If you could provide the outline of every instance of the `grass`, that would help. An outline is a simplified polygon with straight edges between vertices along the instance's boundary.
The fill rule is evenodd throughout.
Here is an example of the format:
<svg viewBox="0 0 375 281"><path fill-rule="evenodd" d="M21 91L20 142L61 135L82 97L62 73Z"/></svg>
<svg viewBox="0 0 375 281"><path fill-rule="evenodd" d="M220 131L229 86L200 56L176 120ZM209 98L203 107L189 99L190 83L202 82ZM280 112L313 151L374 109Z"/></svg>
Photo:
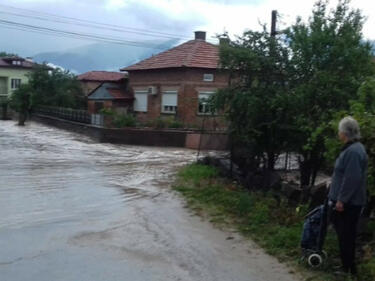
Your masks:
<svg viewBox="0 0 375 281"><path fill-rule="evenodd" d="M308 206L300 206L296 208L289 207L285 199L280 200L271 193L251 193L234 183L220 177L216 168L198 164L191 164L180 170L174 188L184 196L190 208L200 215L206 217L214 224L221 227L234 227L244 236L254 240L270 254L278 257L280 261L288 262L306 274L306 280L336 280L332 273L332 265L339 263L336 235L332 231L328 231L325 248L330 257L323 268L313 270L299 262L301 253L300 246L301 233L305 214ZM371 256L367 261L360 265L361 280L375 280L375 259Z"/></svg>

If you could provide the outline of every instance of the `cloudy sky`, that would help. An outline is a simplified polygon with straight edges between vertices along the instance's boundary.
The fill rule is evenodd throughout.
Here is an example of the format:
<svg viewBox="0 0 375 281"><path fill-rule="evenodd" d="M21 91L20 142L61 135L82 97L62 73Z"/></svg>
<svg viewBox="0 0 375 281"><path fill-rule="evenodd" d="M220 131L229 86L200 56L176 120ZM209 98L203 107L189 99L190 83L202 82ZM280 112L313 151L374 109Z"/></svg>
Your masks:
<svg viewBox="0 0 375 281"><path fill-rule="evenodd" d="M232 34L240 34L246 29L258 29L260 22L269 24L272 10L276 9L281 15L281 23L286 24L293 22L298 15L306 19L310 16L314 0L153 0L0 0L0 50L13 51L26 55L32 55L38 52L61 50L91 43L93 39L87 40L67 38L55 34L52 30L47 36L44 31L31 32L29 27L14 25L19 24L30 25L37 27L49 28L98 36L119 40L136 42L147 40L164 40L171 37L178 37L185 41L191 38L194 30L204 30L208 32L208 39L214 41L214 35L226 31ZM375 40L375 1L369 0L352 0L352 6L361 9L367 20L364 30L365 38ZM105 28L95 28L91 25L96 22L105 23ZM78 22L74 19L81 19L91 22ZM332 5L336 4L337 0L331 0ZM122 30L117 30L120 25Z"/></svg>

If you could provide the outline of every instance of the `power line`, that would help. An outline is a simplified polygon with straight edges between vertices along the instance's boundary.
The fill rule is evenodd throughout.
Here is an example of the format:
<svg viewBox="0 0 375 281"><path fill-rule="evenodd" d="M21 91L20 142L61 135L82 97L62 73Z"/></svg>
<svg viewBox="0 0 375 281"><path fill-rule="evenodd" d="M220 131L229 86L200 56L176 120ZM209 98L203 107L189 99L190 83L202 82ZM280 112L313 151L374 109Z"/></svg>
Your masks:
<svg viewBox="0 0 375 281"><path fill-rule="evenodd" d="M175 37L164 35L154 34L146 32L135 31L117 28L106 27L98 25L92 24L90 24L80 23L80 26L87 27L91 27L104 30L107 30L119 32L123 32L146 36L162 38L171 39L185 39L183 38ZM72 25L76 25L76 23L62 20L45 18L38 16L26 15L15 13L0 11L1 14L11 15L14 16L32 19L35 19L50 22L67 24Z"/></svg>
<svg viewBox="0 0 375 281"><path fill-rule="evenodd" d="M47 34L52 35L59 35L65 37L70 37L82 39L88 39L105 42L123 45L128 45L132 46L149 48L158 49L163 49L162 47L155 45L148 44L141 42L132 41L124 40L119 38L102 36L102 35L83 33L57 29L26 24L10 21L4 20L0 20L0 25L26 31L30 31L34 32Z"/></svg>
<svg viewBox="0 0 375 281"><path fill-rule="evenodd" d="M143 29L127 27L123 26L97 22L71 17L62 16L55 14L47 13L4 5L0 3L0 6L22 12L10 12L0 11L2 14L50 22L66 24L82 27L82 26L87 27L118 32L123 32L168 39L177 39L181 40L185 38L191 40L192 38L185 37L169 33L160 32ZM103 42L140 47L159 49L164 49L159 46L145 43L126 40L122 38L117 37L79 32L38 26L12 21L1 20L0 23L3 27L25 31L56 36L57 37L66 37L78 39L93 40ZM21 14L25 12L29 14ZM211 43L215 43L212 40Z"/></svg>
<svg viewBox="0 0 375 281"><path fill-rule="evenodd" d="M65 20L75 21L80 23L81 26L83 22L90 25L86 25L88 26L98 28L107 29L115 31L130 32L135 33L137 32L143 35L165 37L173 39L193 39L190 37L182 36L180 35L144 29L129 27L118 25L104 23L88 20L81 19L72 17L62 16L55 14L50 13L40 12L33 10L18 8L11 6L0 4L0 6L10 9L22 11L32 14L30 15L23 15L18 13L14 13L1 11L1 13L5 13L12 14L16 16L27 17L34 18L42 20L47 20L56 22L72 24L77 24L73 22L68 22ZM40 17L44 15L44 18ZM64 19L65 21L60 20Z"/></svg>

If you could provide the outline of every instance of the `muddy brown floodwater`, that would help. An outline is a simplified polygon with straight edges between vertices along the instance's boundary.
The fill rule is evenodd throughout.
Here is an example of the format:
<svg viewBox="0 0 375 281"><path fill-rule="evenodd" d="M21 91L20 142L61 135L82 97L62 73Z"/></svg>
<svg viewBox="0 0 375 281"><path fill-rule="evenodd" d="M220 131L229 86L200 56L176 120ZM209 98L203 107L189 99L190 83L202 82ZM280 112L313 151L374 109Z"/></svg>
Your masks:
<svg viewBox="0 0 375 281"><path fill-rule="evenodd" d="M197 152L183 149L152 148L95 143L87 137L31 122L24 128L16 126L13 121L0 121L0 281L125 281L169 281L173 280L190 281L249 281L298 280L296 276L288 273L288 269L264 253L249 241L245 241L235 234L219 230L189 212L180 197L170 190L169 186L178 167L194 160ZM229 240L228 235L235 238Z"/></svg>

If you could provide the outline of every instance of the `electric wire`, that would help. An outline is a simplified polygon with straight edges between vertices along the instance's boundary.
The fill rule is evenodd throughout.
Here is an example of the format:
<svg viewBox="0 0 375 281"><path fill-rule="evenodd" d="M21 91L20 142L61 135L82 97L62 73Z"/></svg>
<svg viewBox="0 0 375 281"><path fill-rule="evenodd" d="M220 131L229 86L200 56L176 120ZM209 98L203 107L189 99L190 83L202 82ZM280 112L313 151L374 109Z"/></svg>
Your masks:
<svg viewBox="0 0 375 281"><path fill-rule="evenodd" d="M162 32L130 27L105 23L71 17L57 15L57 14L46 13L28 9L18 8L11 6L0 4L1 7L3 7L19 11L23 11L32 14L30 15L21 15L24 17L28 16L29 17L39 17L41 20L41 16L48 17L43 19L45 20L49 18L56 21L62 22L61 18L65 20L70 20L74 22L74 21L82 23L87 23L93 25L93 27L107 27L111 30L115 29L119 31L126 31L139 32L151 35L165 36L174 39L192 39L191 37L183 36L175 34ZM11 14L11 12L0 11L2 13L7 13ZM12 13L13 14L18 16L22 16L18 13Z"/></svg>
<svg viewBox="0 0 375 281"><path fill-rule="evenodd" d="M157 38L180 40L187 39L191 40L193 38L181 36L175 34L153 31L144 29L127 27L118 25L103 23L71 17L62 16L55 14L47 13L0 4L1 7L18 11L16 12L12 12L0 11L0 14L45 21L55 23L59 23L72 25L82 27L82 26L92 28L118 32L124 33L123 32L146 36L159 37ZM6 20L0 18L0 26L7 28L29 32L49 35L57 37L64 37L87 40L92 40L100 42L104 42L131 46L158 49L165 49L159 45L151 44L144 42L139 42L127 40L118 37L88 33L66 30L28 24L14 21ZM25 12L29 14L21 14Z"/></svg>

